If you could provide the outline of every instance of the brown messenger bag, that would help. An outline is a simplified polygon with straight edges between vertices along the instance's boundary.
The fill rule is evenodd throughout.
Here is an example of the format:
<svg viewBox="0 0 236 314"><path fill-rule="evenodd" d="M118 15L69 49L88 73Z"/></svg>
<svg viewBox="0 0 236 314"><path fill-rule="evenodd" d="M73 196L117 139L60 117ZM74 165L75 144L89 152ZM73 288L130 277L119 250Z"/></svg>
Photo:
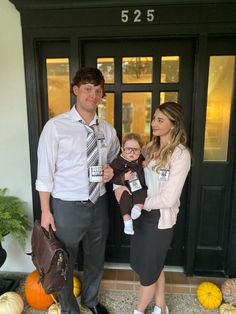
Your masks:
<svg viewBox="0 0 236 314"><path fill-rule="evenodd" d="M68 254L65 249L62 243L56 238L55 234L50 226L48 231L44 228L43 228L38 220L35 220L32 235L31 241L32 247L32 260L36 268L39 273L39 279L46 293L48 294L62 290L65 284L68 265Z"/></svg>

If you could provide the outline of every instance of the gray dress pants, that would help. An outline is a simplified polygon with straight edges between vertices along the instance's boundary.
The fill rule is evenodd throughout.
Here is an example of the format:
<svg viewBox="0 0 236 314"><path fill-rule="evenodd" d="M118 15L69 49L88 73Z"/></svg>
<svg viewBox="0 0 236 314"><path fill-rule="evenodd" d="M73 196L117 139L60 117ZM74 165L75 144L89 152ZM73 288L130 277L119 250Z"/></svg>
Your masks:
<svg viewBox="0 0 236 314"><path fill-rule="evenodd" d="M69 268L67 274L67 283L64 289L59 294L59 299L62 309L61 314L79 314L80 310L76 299L73 294L73 273L78 254L80 241L83 241L84 260L83 279L81 297L81 302L90 307L97 305L97 297L99 286L103 273L105 248L108 231L108 202L107 195L102 195L95 204L89 203L84 204L76 201L65 201L58 199L52 198L51 206L55 221L56 227L56 235L64 244L69 254Z"/></svg>

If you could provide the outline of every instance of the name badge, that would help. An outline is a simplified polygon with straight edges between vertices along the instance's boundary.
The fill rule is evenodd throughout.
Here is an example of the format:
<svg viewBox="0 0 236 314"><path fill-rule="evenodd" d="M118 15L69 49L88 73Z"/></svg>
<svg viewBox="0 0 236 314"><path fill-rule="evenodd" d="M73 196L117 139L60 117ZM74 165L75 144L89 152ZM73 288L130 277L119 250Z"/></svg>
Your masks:
<svg viewBox="0 0 236 314"><path fill-rule="evenodd" d="M92 182L102 182L103 180L103 171L102 166L91 166L89 169L89 181Z"/></svg>
<svg viewBox="0 0 236 314"><path fill-rule="evenodd" d="M141 185L140 181L136 172L132 173L134 174L134 178L133 178L129 180L128 181L128 182L131 192L134 192L139 190L142 189L142 185Z"/></svg>
<svg viewBox="0 0 236 314"><path fill-rule="evenodd" d="M169 172L170 172L168 168L163 168L165 167L161 168L160 169L158 172L158 177L160 181L167 181L169 178Z"/></svg>

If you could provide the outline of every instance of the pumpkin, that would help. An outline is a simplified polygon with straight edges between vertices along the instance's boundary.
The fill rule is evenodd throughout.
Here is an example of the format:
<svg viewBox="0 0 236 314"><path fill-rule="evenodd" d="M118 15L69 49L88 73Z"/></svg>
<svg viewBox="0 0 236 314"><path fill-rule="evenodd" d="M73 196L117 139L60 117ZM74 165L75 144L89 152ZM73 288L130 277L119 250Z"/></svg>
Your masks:
<svg viewBox="0 0 236 314"><path fill-rule="evenodd" d="M227 303L236 303L236 279L228 279L222 284L221 288L223 296L224 301Z"/></svg>
<svg viewBox="0 0 236 314"><path fill-rule="evenodd" d="M0 296L0 313L3 314L21 314L23 310L24 306L23 300L22 299L19 294L18 294L15 292L6 292Z"/></svg>
<svg viewBox="0 0 236 314"><path fill-rule="evenodd" d="M54 303L52 296L50 294L46 294L40 282L39 281L39 275L37 271L38 270L35 270L28 275L25 282L25 296L28 303L31 307L37 310L42 310L47 309L50 305Z"/></svg>
<svg viewBox="0 0 236 314"><path fill-rule="evenodd" d="M198 300L202 306L208 309L215 309L219 307L221 305L222 301L222 295L221 291L218 287L218 286L211 282L205 281L207 282L203 282L198 286L197 291Z"/></svg>
<svg viewBox="0 0 236 314"><path fill-rule="evenodd" d="M76 276L74 276L73 279L73 292L75 297L78 297L80 295L81 289L81 284L80 279Z"/></svg>
<svg viewBox="0 0 236 314"><path fill-rule="evenodd" d="M229 304L225 303L226 304L222 304L220 307L220 314L236 314L236 308L233 303Z"/></svg>
<svg viewBox="0 0 236 314"><path fill-rule="evenodd" d="M61 314L61 307L59 303L55 303L57 304L52 304L49 308L48 310L48 314Z"/></svg>

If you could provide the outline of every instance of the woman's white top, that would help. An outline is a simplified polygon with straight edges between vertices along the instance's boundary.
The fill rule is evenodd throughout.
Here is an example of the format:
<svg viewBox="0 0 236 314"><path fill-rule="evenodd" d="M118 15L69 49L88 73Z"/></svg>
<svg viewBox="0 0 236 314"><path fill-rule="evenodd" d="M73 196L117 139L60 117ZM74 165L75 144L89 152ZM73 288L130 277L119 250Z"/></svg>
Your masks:
<svg viewBox="0 0 236 314"><path fill-rule="evenodd" d="M153 166L155 166L155 161L153 160L149 162L149 163L144 169L145 181L148 188L147 192L147 196L150 197L151 197L158 193L159 189L159 181L158 174L157 172L153 170Z"/></svg>

